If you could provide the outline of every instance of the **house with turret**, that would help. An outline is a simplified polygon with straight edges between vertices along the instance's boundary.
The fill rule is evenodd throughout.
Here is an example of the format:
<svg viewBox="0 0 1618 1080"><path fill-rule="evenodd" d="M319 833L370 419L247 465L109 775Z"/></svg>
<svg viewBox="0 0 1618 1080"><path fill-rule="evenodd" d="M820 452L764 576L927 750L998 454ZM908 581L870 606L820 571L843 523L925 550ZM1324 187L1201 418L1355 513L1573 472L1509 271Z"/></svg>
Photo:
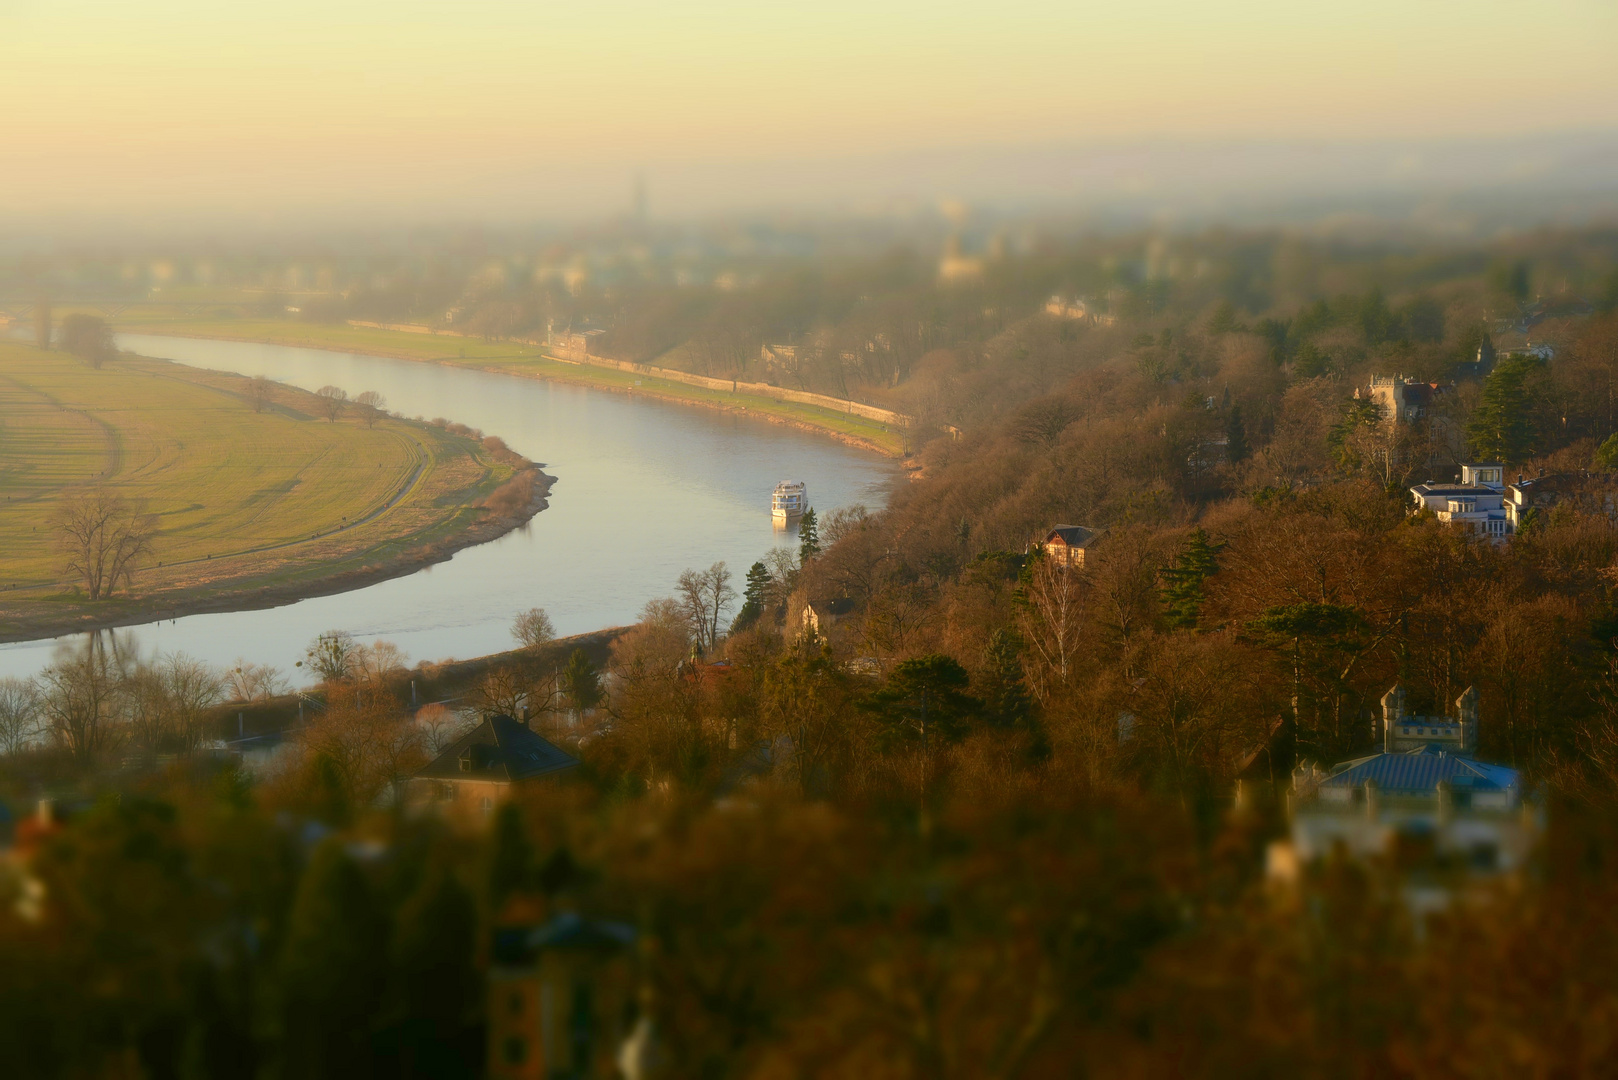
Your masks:
<svg viewBox="0 0 1618 1080"><path fill-rule="evenodd" d="M1415 850L1452 874L1492 874L1516 871L1524 865L1542 828L1542 811L1528 796L1521 773L1512 767L1478 760L1479 713L1477 689L1470 687L1455 700L1453 711L1440 715L1420 715L1408 709L1405 688L1396 685L1384 695L1375 725L1379 751L1325 768L1307 760L1294 769L1289 799L1292 821L1290 842L1271 852L1271 869L1281 877L1338 850L1367 859Z"/></svg>

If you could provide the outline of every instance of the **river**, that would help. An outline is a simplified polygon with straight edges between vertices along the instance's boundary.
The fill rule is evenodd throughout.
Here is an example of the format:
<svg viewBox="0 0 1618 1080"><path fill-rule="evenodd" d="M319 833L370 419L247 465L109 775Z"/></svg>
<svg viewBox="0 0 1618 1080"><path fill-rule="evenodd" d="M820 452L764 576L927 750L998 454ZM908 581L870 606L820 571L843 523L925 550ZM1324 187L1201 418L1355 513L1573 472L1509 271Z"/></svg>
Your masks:
<svg viewBox="0 0 1618 1080"><path fill-rule="evenodd" d="M646 600L671 593L680 571L726 561L739 591L746 568L774 546L796 545L796 536L775 531L769 515L770 492L780 479L803 479L820 518L839 506L884 506L898 472L890 460L805 431L737 414L513 376L421 362L273 345L144 335L119 335L118 347L203 368L267 377L310 390L333 383L353 395L372 389L384 394L389 408L405 416L446 417L496 435L557 478L546 509L518 531L410 575L356 590L263 610L198 615L128 628L142 653L181 652L223 667L240 658L290 671L317 634L339 628L364 641L383 638L402 648L412 661L472 657L515 647L509 628L517 612L543 606L561 636L633 621ZM66 638L0 645L0 675L31 675L43 667Z"/></svg>

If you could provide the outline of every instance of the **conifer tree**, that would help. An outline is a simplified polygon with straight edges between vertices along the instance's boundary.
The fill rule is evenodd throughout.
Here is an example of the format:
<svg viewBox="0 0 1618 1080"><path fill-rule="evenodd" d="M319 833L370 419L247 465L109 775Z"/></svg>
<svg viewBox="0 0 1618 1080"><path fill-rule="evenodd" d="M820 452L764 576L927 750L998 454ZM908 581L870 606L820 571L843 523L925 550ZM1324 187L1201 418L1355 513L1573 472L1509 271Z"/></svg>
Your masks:
<svg viewBox="0 0 1618 1080"><path fill-rule="evenodd" d="M385 926L367 880L335 836L316 848L294 898L279 962L280 994L285 1076L342 1077L359 1075L367 1058L374 1014L387 973Z"/></svg>
<svg viewBox="0 0 1618 1080"><path fill-rule="evenodd" d="M807 565L820 551L820 545L818 539L817 520L815 511L811 506L804 514L800 522L799 533L800 544L799 553L800 564Z"/></svg>
<svg viewBox="0 0 1618 1080"><path fill-rule="evenodd" d="M1498 461L1508 465L1519 464L1533 456L1537 448L1538 435L1533 420L1534 393L1528 384L1529 376L1542 366L1542 361L1532 357L1513 356L1501 360L1485 381L1480 401L1467 427L1467 435L1474 457L1481 461Z"/></svg>
<svg viewBox="0 0 1618 1080"><path fill-rule="evenodd" d="M534 852L526 834L519 807L509 802L502 805L497 812L494 824L489 867L489 894L491 907L497 910L502 902L511 894L527 888L532 882Z"/></svg>
<svg viewBox="0 0 1618 1080"><path fill-rule="evenodd" d="M864 705L888 726L886 735L889 740L899 738L926 743L934 748L965 736L971 721L981 712L982 702L968 694L969 674L956 660L946 654L929 654L903 661L897 665L885 684L867 698Z"/></svg>
<svg viewBox="0 0 1618 1080"><path fill-rule="evenodd" d="M471 893L449 872L442 869L430 873L419 890L399 910L393 945L396 997L404 1023L406 1048L422 1075L434 1048L449 1049L475 1009L479 981L475 970L477 913Z"/></svg>
<svg viewBox="0 0 1618 1080"><path fill-rule="evenodd" d="M1161 593L1166 610L1166 620L1175 628L1194 629L1198 626L1201 607L1205 599L1204 582L1218 570L1218 555L1226 545L1213 543L1204 529L1199 527L1192 532L1186 548L1175 560L1173 565L1159 572L1163 582Z"/></svg>
<svg viewBox="0 0 1618 1080"><path fill-rule="evenodd" d="M574 650L562 672L562 684L574 707L582 711L593 708L602 698L598 670L583 648Z"/></svg>
<svg viewBox="0 0 1618 1080"><path fill-rule="evenodd" d="M732 633L747 629L763 615L771 583L770 574L762 561L753 563L746 574L744 592L744 603L732 625Z"/></svg>
<svg viewBox="0 0 1618 1080"><path fill-rule="evenodd" d="M1226 429L1227 443L1226 452L1227 460L1233 464L1239 463L1251 455L1240 405L1232 406L1227 418Z"/></svg>
<svg viewBox="0 0 1618 1080"><path fill-rule="evenodd" d="M1618 433L1614 433L1601 443L1596 452L1594 462L1597 467L1606 470L1618 470Z"/></svg>
<svg viewBox="0 0 1618 1080"><path fill-rule="evenodd" d="M1019 644L1015 636L1002 627L991 635L986 651L985 700L985 714L990 721L1002 727L1016 727L1027 723L1030 717L1031 705L1020 657Z"/></svg>

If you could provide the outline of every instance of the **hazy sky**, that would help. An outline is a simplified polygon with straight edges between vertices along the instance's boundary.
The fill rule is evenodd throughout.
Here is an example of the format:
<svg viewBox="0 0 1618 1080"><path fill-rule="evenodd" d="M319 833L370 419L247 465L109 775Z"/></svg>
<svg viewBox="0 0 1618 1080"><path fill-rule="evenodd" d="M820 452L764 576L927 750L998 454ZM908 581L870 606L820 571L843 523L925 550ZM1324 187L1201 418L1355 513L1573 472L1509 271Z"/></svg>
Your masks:
<svg viewBox="0 0 1618 1080"><path fill-rule="evenodd" d="M1162 140L1420 140L1618 127L1618 5L1609 0L1299 2L1295 0L1119 0L1103 3L817 1L803 4L624 2L305 2L0 0L0 215L313 210L574 217L624 203L631 171L646 168L657 198L659 169L684 177L692 199L706 176L718 192L732 169L767 187L770 163L833 162L888 153Z"/></svg>

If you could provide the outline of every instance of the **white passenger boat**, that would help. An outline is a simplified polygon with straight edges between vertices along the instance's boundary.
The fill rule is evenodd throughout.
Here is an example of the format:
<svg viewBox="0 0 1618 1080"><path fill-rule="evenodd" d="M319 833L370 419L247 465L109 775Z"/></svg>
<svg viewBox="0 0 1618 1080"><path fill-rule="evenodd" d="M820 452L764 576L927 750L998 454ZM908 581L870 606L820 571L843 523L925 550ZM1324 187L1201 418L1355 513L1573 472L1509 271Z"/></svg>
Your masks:
<svg viewBox="0 0 1618 1080"><path fill-rule="evenodd" d="M807 494L805 482L789 480L780 483L775 487L772 499L772 518L775 524L783 527L793 520L801 517L807 507Z"/></svg>

